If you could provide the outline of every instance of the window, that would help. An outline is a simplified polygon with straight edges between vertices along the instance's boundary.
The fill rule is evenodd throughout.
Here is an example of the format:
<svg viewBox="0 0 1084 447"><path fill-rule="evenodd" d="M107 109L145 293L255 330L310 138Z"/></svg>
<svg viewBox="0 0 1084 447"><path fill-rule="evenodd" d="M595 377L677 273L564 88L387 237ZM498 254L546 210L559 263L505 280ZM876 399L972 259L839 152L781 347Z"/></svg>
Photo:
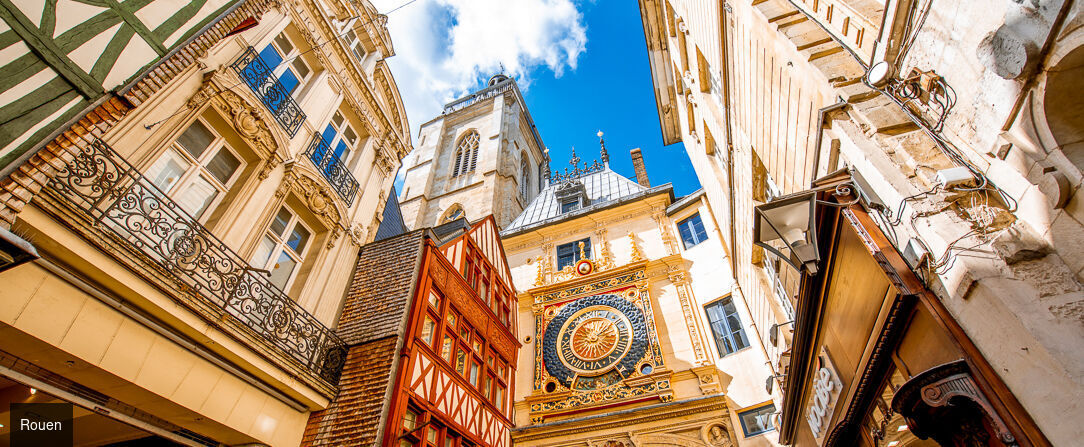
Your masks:
<svg viewBox="0 0 1084 447"><path fill-rule="evenodd" d="M684 245L686 249L690 248L708 239L707 235L699 213L697 213L683 220L678 223L678 229Z"/></svg>
<svg viewBox="0 0 1084 447"><path fill-rule="evenodd" d="M749 410L739 412L738 416L741 423L744 435L746 437L754 436L774 429L772 422L771 417L776 411L773 404L769 404Z"/></svg>
<svg viewBox="0 0 1084 447"><path fill-rule="evenodd" d="M558 257L557 269L560 270L567 266L571 266L581 259L586 258L591 258L591 251L590 238L580 240L561 245L557 247L557 259ZM580 244L583 244L582 253L582 258Z"/></svg>
<svg viewBox="0 0 1084 447"><path fill-rule="evenodd" d="M454 205L446 211L444 217L440 220L440 224L446 223L460 218L464 217L464 213L463 209L459 204Z"/></svg>
<svg viewBox="0 0 1084 447"><path fill-rule="evenodd" d="M710 325L720 356L725 356L749 346L749 344L731 298L727 297L705 307Z"/></svg>
<svg viewBox="0 0 1084 447"><path fill-rule="evenodd" d="M260 57L272 72L277 76L280 83L285 89L289 95L304 84L312 74L312 70L301 57L301 53L283 31L273 39L272 43L268 44L260 53Z"/></svg>
<svg viewBox="0 0 1084 447"><path fill-rule="evenodd" d="M366 52L354 29L348 29L343 35L343 40L354 56L360 65L365 60Z"/></svg>
<svg viewBox="0 0 1084 447"><path fill-rule="evenodd" d="M338 161L338 163L345 164L358 143L359 139L358 135L340 111L336 111L321 136L323 140L331 150L332 159ZM325 169L330 170L333 168L334 164L330 162ZM321 160L328 154L318 154Z"/></svg>
<svg viewBox="0 0 1084 447"><path fill-rule="evenodd" d="M147 177L162 191L178 202L180 207L198 220L209 210L213 208L235 182L243 164L240 158L205 124L200 119L192 123L147 171Z"/></svg>
<svg viewBox="0 0 1084 447"><path fill-rule="evenodd" d="M452 176L454 177L464 173L473 172L476 165L479 143L479 136L477 131L471 130L461 138L457 146L455 156Z"/></svg>
<svg viewBox="0 0 1084 447"><path fill-rule="evenodd" d="M527 156L524 152L521 156L521 165L520 190L520 195L524 201L528 200L528 195L530 191L530 174L527 161Z"/></svg>
<svg viewBox="0 0 1084 447"><path fill-rule="evenodd" d="M540 163L538 166L538 186L537 191L540 192L544 187L543 183L543 179L547 177L547 172L545 163Z"/></svg>
<svg viewBox="0 0 1084 447"><path fill-rule="evenodd" d="M282 207L275 215L268 229L256 250L252 260L253 266L265 268L271 272L270 281L283 290L287 290L304 258L308 244L313 235L312 231L305 227L296 214L287 207Z"/></svg>
<svg viewBox="0 0 1084 447"><path fill-rule="evenodd" d="M581 208L581 201L578 199L572 199L574 200L569 200L561 202L561 215Z"/></svg>

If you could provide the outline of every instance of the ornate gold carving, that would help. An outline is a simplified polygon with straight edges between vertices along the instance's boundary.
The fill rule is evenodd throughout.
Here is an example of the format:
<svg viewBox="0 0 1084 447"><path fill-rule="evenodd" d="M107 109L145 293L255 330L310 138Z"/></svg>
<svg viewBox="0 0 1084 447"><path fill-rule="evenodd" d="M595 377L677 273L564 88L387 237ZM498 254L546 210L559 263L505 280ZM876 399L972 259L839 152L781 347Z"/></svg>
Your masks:
<svg viewBox="0 0 1084 447"><path fill-rule="evenodd" d="M634 234L630 231L627 236L629 240L631 253L630 258L630 263L642 261L644 257L636 241Z"/></svg>
<svg viewBox="0 0 1084 447"><path fill-rule="evenodd" d="M691 292L689 288L688 274L683 269L677 268L671 268L669 272L668 277L674 285L679 299L694 352L697 362L702 364L707 362L707 357L703 345L704 344L696 315L693 310Z"/></svg>
<svg viewBox="0 0 1084 447"><path fill-rule="evenodd" d="M599 255L598 266L600 270L609 269L616 266L610 250L609 243L606 237L608 230L604 227L600 226L596 229L595 233L599 242Z"/></svg>
<svg viewBox="0 0 1084 447"><path fill-rule="evenodd" d="M676 241L670 229L669 220L666 215L664 209L660 208L653 209L652 217L656 222L665 248L668 256L677 253Z"/></svg>

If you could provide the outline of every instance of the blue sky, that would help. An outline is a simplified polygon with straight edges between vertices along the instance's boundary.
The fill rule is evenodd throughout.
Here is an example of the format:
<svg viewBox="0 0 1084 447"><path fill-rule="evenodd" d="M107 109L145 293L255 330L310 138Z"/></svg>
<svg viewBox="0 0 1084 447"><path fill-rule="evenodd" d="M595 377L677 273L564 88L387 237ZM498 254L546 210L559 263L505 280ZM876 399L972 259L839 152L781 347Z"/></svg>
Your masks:
<svg viewBox="0 0 1084 447"><path fill-rule="evenodd" d="M597 130L603 130L613 170L632 178L634 174L628 150L641 147L652 184L673 183L677 197L693 192L700 187L681 143L663 147L637 2L627 1L579 2L571 0L417 0L389 16L389 27L397 55L387 60L402 92L415 140L418 125L437 115L442 104L481 87L489 76L503 69L517 78L528 106L552 158L551 169L565 169L573 146L581 159L589 161L599 157ZM376 0L377 9L385 12L403 3L398 0Z"/></svg>

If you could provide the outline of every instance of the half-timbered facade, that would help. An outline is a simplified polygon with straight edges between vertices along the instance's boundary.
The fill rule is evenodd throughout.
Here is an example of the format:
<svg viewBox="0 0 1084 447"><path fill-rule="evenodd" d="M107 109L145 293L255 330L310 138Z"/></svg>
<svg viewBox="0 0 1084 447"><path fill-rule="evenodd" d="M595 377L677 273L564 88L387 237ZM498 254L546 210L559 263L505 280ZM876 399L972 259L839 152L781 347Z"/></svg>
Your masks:
<svg viewBox="0 0 1084 447"><path fill-rule="evenodd" d="M5 51L27 50L8 66L5 114L0 204L5 241L31 240L31 245L3 244L5 252L33 253L38 259L0 273L15 293L1 294L0 375L20 386L87 409L111 430L80 442L120 441L154 435L187 445L230 444L298 445L311 412L325 408L336 394L347 347L335 330L359 247L375 238L399 161L410 149L408 126L397 88L384 59L394 55L383 16L366 1L236 2L60 2L1 3ZM43 89L56 93L56 101L39 103Z"/></svg>
<svg viewBox="0 0 1084 447"><path fill-rule="evenodd" d="M414 231L363 246L344 309L340 331L349 347L339 395L327 410L312 414L303 445L463 446L508 447L513 415L512 407L518 350L515 321L511 316L513 288L494 219L489 217L470 225L463 218L438 227Z"/></svg>

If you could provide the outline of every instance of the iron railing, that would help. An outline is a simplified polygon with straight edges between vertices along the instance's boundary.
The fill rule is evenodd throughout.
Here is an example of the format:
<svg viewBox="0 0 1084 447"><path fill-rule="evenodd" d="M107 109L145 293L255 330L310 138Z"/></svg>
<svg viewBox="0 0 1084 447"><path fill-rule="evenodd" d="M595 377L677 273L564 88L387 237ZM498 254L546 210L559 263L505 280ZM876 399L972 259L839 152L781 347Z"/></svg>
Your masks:
<svg viewBox="0 0 1084 447"><path fill-rule="evenodd" d="M332 151L329 145L320 134L315 134L306 152L306 157L314 164L337 193L349 206L352 202L359 188L359 183L349 171L344 164Z"/></svg>
<svg viewBox="0 0 1084 447"><path fill-rule="evenodd" d="M274 67L268 67L257 51L251 46L231 65L239 76L261 100L282 127L291 137L295 136L301 125L306 120L306 115L273 73Z"/></svg>
<svg viewBox="0 0 1084 447"><path fill-rule="evenodd" d="M262 273L255 270L240 256L229 248L104 142L97 140L82 150L49 181L47 189L56 197L61 205L88 219L94 227L112 234L122 247L151 261L179 286L178 296L193 296L199 310L220 321L233 320L250 333L249 339L266 345L282 357L289 359L325 381L333 388L337 385L346 352L345 344L333 332L291 299Z"/></svg>
<svg viewBox="0 0 1084 447"><path fill-rule="evenodd" d="M448 114L467 107L473 104L499 95L511 89L513 82L510 77L493 85L456 100L444 106L443 114Z"/></svg>

